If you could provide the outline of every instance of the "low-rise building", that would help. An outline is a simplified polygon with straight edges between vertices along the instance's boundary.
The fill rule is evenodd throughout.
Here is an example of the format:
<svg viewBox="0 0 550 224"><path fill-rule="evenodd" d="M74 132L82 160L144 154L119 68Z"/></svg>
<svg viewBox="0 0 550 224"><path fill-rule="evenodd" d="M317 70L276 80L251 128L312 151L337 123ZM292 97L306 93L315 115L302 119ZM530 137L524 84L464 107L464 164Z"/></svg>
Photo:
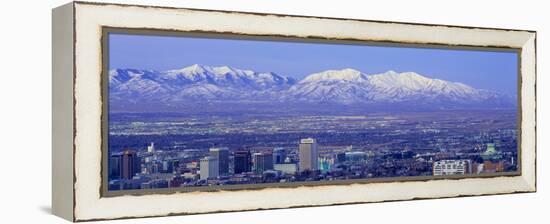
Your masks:
<svg viewBox="0 0 550 224"><path fill-rule="evenodd" d="M442 161L438 161L434 162L433 167L433 175L435 176L446 175L460 175L467 174L471 173L472 169L470 160L440 160Z"/></svg>
<svg viewBox="0 0 550 224"><path fill-rule="evenodd" d="M293 163L284 163L280 164L274 164L274 170L279 171L280 171L284 174L292 175L296 173L298 171L298 167L297 164Z"/></svg>

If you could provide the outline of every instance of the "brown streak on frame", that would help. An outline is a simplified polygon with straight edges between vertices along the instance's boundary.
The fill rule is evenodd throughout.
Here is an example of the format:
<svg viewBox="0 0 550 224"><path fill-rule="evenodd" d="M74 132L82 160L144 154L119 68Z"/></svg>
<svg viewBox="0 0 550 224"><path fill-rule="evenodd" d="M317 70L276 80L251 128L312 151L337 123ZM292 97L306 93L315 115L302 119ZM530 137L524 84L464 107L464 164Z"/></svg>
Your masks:
<svg viewBox="0 0 550 224"><path fill-rule="evenodd" d="M100 46L100 60L99 60L102 64L100 71L100 84L101 112L101 149L102 147L101 154L100 177L101 182L100 187L100 197L109 192L108 188L109 156L108 143L109 139L108 137L109 133L108 120L109 108L109 82L105 82L104 79L109 80L108 75L108 56L106 57L102 56L108 51L110 45L109 43L108 34L103 27L101 31Z"/></svg>
<svg viewBox="0 0 550 224"><path fill-rule="evenodd" d="M101 44L102 80L108 78L109 64L109 42L108 37L109 33L140 35L212 38L259 40L263 41L321 43L375 46L415 48L424 48L462 50L495 51L514 52L518 59L518 105L519 109L517 113L521 113L521 49L508 46L492 46L462 45L456 44L450 45L434 43L405 42L348 38L330 38L319 36L309 36L303 37L290 35L264 34L255 34L232 32L224 32L197 30L184 31L176 29L134 28L126 28L102 26ZM426 182L434 180L451 180L471 178L492 178L506 176L521 176L521 135L517 145L518 165L518 170L513 172L503 172L494 174L443 176L439 177L431 176L399 177L364 178L360 179L327 181L279 183L247 184L216 186L190 187L146 189L108 191L108 106L109 102L108 96L109 92L108 83L101 86L102 110L102 149L101 184L99 189L101 197L108 197L130 195L171 194L193 192L216 192L227 191L260 190L268 188L283 188L316 187L357 184L363 184L397 182L406 182L419 181ZM521 133L521 116L518 116L518 128L520 135Z"/></svg>
<svg viewBox="0 0 550 224"><path fill-rule="evenodd" d="M493 30L508 31L513 31L526 32L537 33L533 30L519 29L512 29L492 27L484 27L466 26L456 25L434 24L425 23L405 22L399 22L379 20L360 19L352 18L329 17L319 16L295 15L290 14L270 13L264 13L248 11L235 11L214 9L192 8L180 7L160 6L132 4L117 3L97 2L92 2L74 1L74 3L79 4L87 5L110 6L130 7L150 9L160 9L183 10L195 11L208 12L214 12L230 14L236 14L251 15L264 16L287 17L305 18L320 19L330 20L347 21L370 22L389 24L393 24L414 25L419 26L456 28L469 29Z"/></svg>
<svg viewBox="0 0 550 224"><path fill-rule="evenodd" d="M160 215L129 216L125 216L116 218L100 218L81 220L77 222L107 221L105 220L123 220L139 218L150 218L161 217L180 216L199 215L203 215L221 213L234 213L239 212L262 211L270 210L293 209L311 208L320 207L336 206L357 205L366 204L389 203L394 203L406 201L412 201L433 200L455 198L466 198L484 196L504 195L532 193L532 191L511 191L511 192L492 194L488 194L466 195L468 194L452 196L434 197L415 197L408 199L383 200L377 201L365 201L342 203L337 203L317 205L301 205L284 207L270 208L245 209L241 210L219 210L207 212L192 213L188 212L173 212Z"/></svg>
<svg viewBox="0 0 550 224"><path fill-rule="evenodd" d="M73 98L73 113L72 117L73 123L73 144L72 155L73 177L73 185L72 194L73 208L73 212L72 216L73 222L77 221L76 212L76 183L77 179L76 174L76 143L76 98L75 89L77 68L76 65L76 46L77 42L76 37L77 37L76 30L76 6L77 2L72 2L72 23L73 41L72 45L73 72L72 76L73 80L72 86Z"/></svg>
<svg viewBox="0 0 550 224"><path fill-rule="evenodd" d="M523 121L522 96L523 83L521 70L522 66L522 62L523 60L521 55L522 55L523 50L519 48L517 55L518 55L517 62L517 71L518 69L517 78L517 105L518 109L516 113L517 126L517 130L519 130L517 133L518 137L517 144L518 149L517 156L518 171L521 173L522 169L522 149L521 145L522 141L522 125Z"/></svg>
<svg viewBox="0 0 550 224"><path fill-rule="evenodd" d="M534 139L535 137L534 146L534 167L535 165L534 174L535 176L534 181L534 185L535 189L534 192L537 192L537 158L536 160L537 154L537 99L537 48L537 34L535 31L534 36L534 73L535 71L534 78L534 102L535 100L534 111L535 114L534 119L534 128L535 134Z"/></svg>
<svg viewBox="0 0 550 224"><path fill-rule="evenodd" d="M419 48L437 49L448 48L456 48L452 50L466 50L489 51L520 51L522 49L505 45L481 45L459 44L446 44L430 42L400 41L396 41L385 39L372 39L346 38L328 37L312 35L305 36L272 34L257 34L251 33L195 29L191 30L186 30L159 28L141 27L122 27L102 26L103 29L107 29L111 33L142 35L168 36L181 37L198 37L208 39L208 38L241 39L245 39L282 42L282 41L306 43L325 43L374 46L396 47ZM286 39L284 40L272 40L274 39Z"/></svg>

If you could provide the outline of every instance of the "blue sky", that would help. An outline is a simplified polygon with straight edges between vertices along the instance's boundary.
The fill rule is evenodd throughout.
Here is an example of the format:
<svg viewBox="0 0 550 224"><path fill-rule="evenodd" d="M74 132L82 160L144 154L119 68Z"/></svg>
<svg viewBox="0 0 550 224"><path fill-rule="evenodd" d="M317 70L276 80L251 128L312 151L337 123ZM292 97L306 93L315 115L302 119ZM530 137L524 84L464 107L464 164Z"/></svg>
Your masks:
<svg viewBox="0 0 550 224"><path fill-rule="evenodd" d="M217 66L226 65L237 68L254 70L261 72L271 72L300 79L309 74L330 69L354 68L368 74L381 73L390 70L401 72L413 71L428 77L465 83L476 88L481 88L511 94L516 94L517 88L517 54L512 52L500 52L397 47L310 43L268 41L200 38L165 36L114 34L110 34L109 45L110 49L109 62L109 68L125 68L161 70L177 69L194 64Z"/></svg>

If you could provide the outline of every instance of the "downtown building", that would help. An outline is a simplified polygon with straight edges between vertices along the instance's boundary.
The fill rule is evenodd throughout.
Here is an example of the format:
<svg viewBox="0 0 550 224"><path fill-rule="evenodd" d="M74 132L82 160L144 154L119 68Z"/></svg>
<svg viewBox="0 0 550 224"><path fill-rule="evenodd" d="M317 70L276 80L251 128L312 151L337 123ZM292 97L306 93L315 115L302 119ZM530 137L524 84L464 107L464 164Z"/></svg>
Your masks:
<svg viewBox="0 0 550 224"><path fill-rule="evenodd" d="M251 172L252 164L252 157L250 151L246 150L247 151L235 151L234 154L234 173L237 174Z"/></svg>
<svg viewBox="0 0 550 224"><path fill-rule="evenodd" d="M366 161L368 157L366 152L363 152L357 151L355 152L347 152L344 154L345 158L345 161L358 162L362 162Z"/></svg>
<svg viewBox="0 0 550 224"><path fill-rule="evenodd" d="M282 174L289 175L294 175L298 170L297 164L293 163L282 163L278 164L274 164L274 168L272 168L276 171L280 171Z"/></svg>
<svg viewBox="0 0 550 224"><path fill-rule="evenodd" d="M254 153L253 156L254 167L254 171L261 174L265 171L274 169L273 162L273 157L272 153Z"/></svg>
<svg viewBox="0 0 550 224"><path fill-rule="evenodd" d="M284 148L275 148L273 151L273 156L274 164L280 164L285 163L285 160L287 156L286 151Z"/></svg>
<svg viewBox="0 0 550 224"><path fill-rule="evenodd" d="M136 151L128 149L112 154L109 160L109 179L123 179L128 180L133 178L136 174L140 173L141 169L141 163L140 159L137 155Z"/></svg>
<svg viewBox="0 0 550 224"><path fill-rule="evenodd" d="M210 156L200 159L200 178L201 180L205 180L211 178L217 178L219 175L219 163L217 158Z"/></svg>
<svg viewBox="0 0 550 224"><path fill-rule="evenodd" d="M174 173L178 170L179 166L179 160L175 159L171 160L166 160L162 162L162 173Z"/></svg>
<svg viewBox="0 0 550 224"><path fill-rule="evenodd" d="M305 138L307 139L302 139L300 140L299 149L299 171L312 170L310 171L318 170L318 154L317 143L315 139L311 138Z"/></svg>
<svg viewBox="0 0 550 224"><path fill-rule="evenodd" d="M229 152L228 148L210 148L209 152L211 157L215 158L218 162L218 169L219 167L218 174L221 176L230 174L229 173Z"/></svg>
<svg viewBox="0 0 550 224"><path fill-rule="evenodd" d="M461 175L468 174L472 172L472 164L470 160L443 160L435 162L434 161L433 168L433 176L450 175Z"/></svg>
<svg viewBox="0 0 550 224"><path fill-rule="evenodd" d="M155 149L154 142L150 142L152 143L148 146L147 147L147 152L150 153L155 153Z"/></svg>

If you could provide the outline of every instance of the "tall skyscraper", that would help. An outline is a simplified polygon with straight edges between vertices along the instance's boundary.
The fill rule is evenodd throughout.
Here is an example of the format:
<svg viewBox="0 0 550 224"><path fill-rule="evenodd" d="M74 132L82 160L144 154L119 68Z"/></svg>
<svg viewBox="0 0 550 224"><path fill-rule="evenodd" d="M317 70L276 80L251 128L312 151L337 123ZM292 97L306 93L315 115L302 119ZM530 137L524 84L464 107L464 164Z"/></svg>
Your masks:
<svg viewBox="0 0 550 224"><path fill-rule="evenodd" d="M110 162L110 174L111 178L116 179L132 179L136 174L140 172L141 162L135 151L127 149L122 152L114 153L111 155Z"/></svg>
<svg viewBox="0 0 550 224"><path fill-rule="evenodd" d="M246 150L248 151L236 151L234 154L234 172L235 174L239 174L252 171L251 170L251 155L250 151Z"/></svg>
<svg viewBox="0 0 550 224"><path fill-rule="evenodd" d="M120 156L116 154L111 154L110 158L109 159L109 179L111 180L116 179L120 179L121 165L122 160Z"/></svg>
<svg viewBox="0 0 550 224"><path fill-rule="evenodd" d="M218 163L219 171L219 175L228 175L229 173L229 150L226 148L210 148L210 156L216 158L219 164Z"/></svg>
<svg viewBox="0 0 550 224"><path fill-rule="evenodd" d="M269 170L273 170L273 157L272 153L254 153L253 156L254 167L254 171L257 173L262 173L265 171Z"/></svg>
<svg viewBox="0 0 550 224"><path fill-rule="evenodd" d="M219 163L217 158L210 156L209 156L200 160L200 179L204 180L210 178L215 178L219 176Z"/></svg>
<svg viewBox="0 0 550 224"><path fill-rule="evenodd" d="M284 162L286 158L286 152L284 148L275 148L273 151L273 155L274 163L276 164L280 164L284 163Z"/></svg>
<svg viewBox="0 0 550 224"><path fill-rule="evenodd" d="M318 154L317 143L315 139L311 138L307 138L305 139L301 139L299 146L299 169L300 171L311 170L318 170Z"/></svg>

